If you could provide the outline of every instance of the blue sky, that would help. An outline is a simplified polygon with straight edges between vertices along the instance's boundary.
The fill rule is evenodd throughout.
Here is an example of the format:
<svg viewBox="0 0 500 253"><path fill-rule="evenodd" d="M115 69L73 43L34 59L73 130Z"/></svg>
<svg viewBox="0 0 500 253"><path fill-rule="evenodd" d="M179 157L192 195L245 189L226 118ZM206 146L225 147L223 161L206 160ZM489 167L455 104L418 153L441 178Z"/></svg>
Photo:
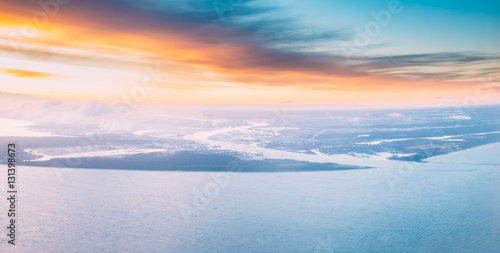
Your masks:
<svg viewBox="0 0 500 253"><path fill-rule="evenodd" d="M500 53L500 35L498 31L500 26L500 1L414 1L400 0L403 11L397 15L393 15L390 25L384 29L380 36L373 41L377 43L389 43L398 50L408 53L418 53L452 51L478 51L496 53ZM344 28L351 31L356 27L362 27L374 18L369 13L374 11L386 10L389 2L377 0L373 1L333 1L321 0L319 1L283 1L282 5L303 21L318 26Z"/></svg>

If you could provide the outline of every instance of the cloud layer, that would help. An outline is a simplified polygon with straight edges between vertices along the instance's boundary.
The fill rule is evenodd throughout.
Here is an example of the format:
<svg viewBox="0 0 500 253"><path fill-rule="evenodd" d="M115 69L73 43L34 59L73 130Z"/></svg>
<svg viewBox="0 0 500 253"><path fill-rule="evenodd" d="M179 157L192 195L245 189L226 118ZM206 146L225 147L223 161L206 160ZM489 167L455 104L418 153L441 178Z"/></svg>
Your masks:
<svg viewBox="0 0 500 253"><path fill-rule="evenodd" d="M355 36L347 27L331 29L306 25L299 19L286 14L285 7L263 1L249 0L209 0L169 1L147 0L70 1L63 5L42 7L36 0L8 1L0 2L1 12L10 15L0 22L5 26L17 26L38 31L36 36L26 38L20 29L11 34L4 34L1 38L19 43L15 50L8 43L0 44L0 53L12 55L30 60L42 60L72 65L99 66L105 68L134 69L149 64L161 64L170 68L173 80L166 88L205 87L215 83L232 83L229 87L242 87L254 89L275 89L281 87L294 87L303 89L346 90L398 89L418 85L423 87L444 86L456 87L458 83L472 82L478 75L490 75L499 71L500 55L472 52L443 52L414 54L380 55L372 54L369 47L363 50L364 54L346 55L342 53L341 43L352 41ZM50 77L48 73L33 71L16 70L7 74L22 77ZM41 12L46 13L48 20L44 22L31 18ZM391 44L375 44L376 48L390 49ZM333 50L324 51L325 46Z"/></svg>

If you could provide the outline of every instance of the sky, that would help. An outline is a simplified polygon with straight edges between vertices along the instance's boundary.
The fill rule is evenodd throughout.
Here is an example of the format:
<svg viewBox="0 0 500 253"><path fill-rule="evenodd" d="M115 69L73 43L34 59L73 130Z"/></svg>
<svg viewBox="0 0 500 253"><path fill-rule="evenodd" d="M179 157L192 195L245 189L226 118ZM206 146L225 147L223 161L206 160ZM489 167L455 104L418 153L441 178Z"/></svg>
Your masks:
<svg viewBox="0 0 500 253"><path fill-rule="evenodd" d="M0 4L0 96L17 95L77 101L112 101L124 98L140 102L211 104L269 104L280 103L385 106L446 106L465 103L500 104L500 2L481 0L470 1L390 0L333 1L329 0L283 0L271 1L249 0L103 0L2 0Z"/></svg>

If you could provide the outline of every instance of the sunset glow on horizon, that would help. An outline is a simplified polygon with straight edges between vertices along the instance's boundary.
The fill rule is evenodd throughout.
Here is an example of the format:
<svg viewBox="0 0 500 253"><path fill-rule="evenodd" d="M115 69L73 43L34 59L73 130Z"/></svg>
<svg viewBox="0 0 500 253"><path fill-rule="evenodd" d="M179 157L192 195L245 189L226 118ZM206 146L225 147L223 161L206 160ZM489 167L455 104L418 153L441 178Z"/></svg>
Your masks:
<svg viewBox="0 0 500 253"><path fill-rule="evenodd" d="M227 1L223 0L153 1L128 1L9 0L0 2L0 94L20 94L47 98L110 101L148 82L154 82L154 89L147 89L148 94L142 101L159 103L268 104L290 101L299 104L345 104L360 105L441 106L452 105L474 97L482 104L498 104L500 100L500 36L497 30L500 20L500 4L487 1L448 1L447 8L431 1L367 1L337 3L324 0L316 1Z"/></svg>

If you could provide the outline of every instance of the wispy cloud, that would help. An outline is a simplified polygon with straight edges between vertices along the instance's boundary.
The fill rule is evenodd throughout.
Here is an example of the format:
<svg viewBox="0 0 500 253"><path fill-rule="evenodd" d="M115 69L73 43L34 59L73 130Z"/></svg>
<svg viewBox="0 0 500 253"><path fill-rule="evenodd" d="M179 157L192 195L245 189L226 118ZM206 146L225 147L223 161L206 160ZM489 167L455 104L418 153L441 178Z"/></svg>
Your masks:
<svg viewBox="0 0 500 253"><path fill-rule="evenodd" d="M500 55L496 55L467 52L466 53L452 52L442 52L440 53L418 54L399 55L387 56L368 57L363 59L369 62L368 67L373 67L379 69L386 68L403 67L426 66L448 66L453 67L458 65L471 64L486 62L496 61L500 60Z"/></svg>
<svg viewBox="0 0 500 253"><path fill-rule="evenodd" d="M15 77L32 78L43 78L58 77L59 75L49 73L33 71L16 69L6 69L0 68L0 72L2 72L10 75Z"/></svg>
<svg viewBox="0 0 500 253"><path fill-rule="evenodd" d="M162 59L176 61L183 64L203 66L216 71L238 76L244 73L253 73L262 71L271 73L294 72L333 76L367 76L370 71L405 67L428 66L442 66L451 68L455 65L499 60L499 56L491 55L475 55L471 53L446 53L402 55L356 58L363 64L348 64L345 56L328 53L309 52L303 48L310 48L313 52L317 43L329 43L333 45L337 42L353 39L353 34L344 29L329 30L324 28L313 28L301 25L294 19L279 14L280 7L264 5L262 1L238 1L238 5L234 6L222 22L212 1L191 0L185 3L178 2L166 3L155 1L123 1L117 0L103 1L89 0L87 1L75 1L65 6L58 19L74 28L74 34L69 30L65 32L69 36L75 36L82 41L96 42L110 46L145 51ZM37 8L36 1L23 0L10 3L10 7ZM100 63L109 61L106 57L89 59ZM83 44L78 40L65 42L70 46L76 47L75 43ZM425 75L425 78L440 77L437 75ZM413 76L418 78L419 72Z"/></svg>
<svg viewBox="0 0 500 253"><path fill-rule="evenodd" d="M13 55L13 51L28 60L53 62L74 65L141 71L149 64L160 64L170 71L170 82L160 85L167 89L202 89L206 90L227 88L266 89L274 90L289 87L308 90L354 91L391 90L404 88L410 85L421 87L456 87L451 82L470 82L475 76L496 72L500 56L493 53L465 52L442 52L418 54L378 55L373 52L389 52L393 44L382 41L377 41L361 50L359 55L344 55L340 49L342 43L352 41L355 35L351 28L331 25L334 28L311 25L288 13L286 6L280 6L274 2L254 0L244 1L221 1L233 5L224 10L223 17L215 5L219 1L213 0L163 1L153 0L70 1L40 29L40 36L22 40L27 46L13 50L9 45L0 43L0 53ZM9 26L23 26L23 17L28 18L41 9L36 0L1 1L0 12L9 14ZM9 39L4 33L3 39Z"/></svg>

